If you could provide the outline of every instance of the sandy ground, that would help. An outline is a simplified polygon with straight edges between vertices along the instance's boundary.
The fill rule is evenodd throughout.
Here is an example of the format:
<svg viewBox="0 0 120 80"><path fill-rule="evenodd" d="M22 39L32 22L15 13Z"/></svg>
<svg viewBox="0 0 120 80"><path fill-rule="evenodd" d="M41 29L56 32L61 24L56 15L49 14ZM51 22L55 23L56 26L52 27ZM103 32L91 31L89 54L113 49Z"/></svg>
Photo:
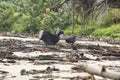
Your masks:
<svg viewBox="0 0 120 80"><path fill-rule="evenodd" d="M55 59L57 60L48 59L50 60L38 59L38 58L34 60L27 60L29 59L23 60L15 59L15 63L10 63L6 61L11 60L11 59L4 58L0 58L2 62L0 62L0 80L80 80L82 79L77 79L78 76L86 76L90 74L81 70L79 71L78 71L71 69L74 67L82 63L98 65L107 65L108 67L108 69L110 69L114 71L120 72L120 61L119 59L115 60L104 60L96 61L96 60L98 56L96 56L89 54L85 53L85 56L89 58L91 60L82 60L78 59L77 61L73 61L73 62L67 59L66 60L66 55L71 54L71 53L62 52L54 51L43 52L41 51L35 51L27 52L19 51L17 52L13 52L12 56L15 56L29 58L35 57L33 58L40 56L44 56L49 55L47 56L52 56L54 55L63 59L62 61ZM97 45L99 44L101 46L114 46L120 48L120 45L118 44L108 44L107 42L93 41L78 41L75 43L78 43L84 45ZM29 41L35 42L36 41L40 41L36 38L26 38L12 37L0 36L0 40L7 39L12 39L24 41L24 42ZM48 72L37 72L31 70L42 71L47 71L45 70L49 67L59 69L59 70ZM25 44L25 46L30 47L34 47L40 45L38 44ZM104 78L99 76L95 75L95 79L98 80L104 80ZM86 51L90 51L87 49L80 49L78 50L83 52ZM72 51L71 49L65 49L61 47L61 50ZM25 70L25 74L23 75L21 75L21 71L24 69ZM63 42L65 41L61 41L59 42ZM12 60L14 60L13 58ZM109 78L108 80L110 80ZM3 72L4 71L6 72Z"/></svg>

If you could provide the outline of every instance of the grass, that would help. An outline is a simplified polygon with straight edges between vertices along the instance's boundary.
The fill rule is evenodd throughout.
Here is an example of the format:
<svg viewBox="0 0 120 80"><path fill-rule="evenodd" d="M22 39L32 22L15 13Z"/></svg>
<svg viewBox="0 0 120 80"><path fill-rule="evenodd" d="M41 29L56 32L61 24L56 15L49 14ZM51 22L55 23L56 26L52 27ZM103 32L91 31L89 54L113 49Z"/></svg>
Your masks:
<svg viewBox="0 0 120 80"><path fill-rule="evenodd" d="M84 27L80 25L77 25L76 23L74 30L74 34L77 35L83 35L81 36L85 35L83 36L87 35L90 35L95 29L95 27L91 26ZM72 34L72 26L70 26L64 30L64 33L70 35Z"/></svg>
<svg viewBox="0 0 120 80"><path fill-rule="evenodd" d="M120 23L118 24L114 24L109 27L105 28L100 28L96 30L92 33L93 36L102 37L116 38L120 38Z"/></svg>
<svg viewBox="0 0 120 80"><path fill-rule="evenodd" d="M28 23L28 19L31 17L23 14L21 16L17 18L15 23L13 24L11 28L12 28L12 31L16 33L21 33L25 31L23 30L25 30ZM15 15L17 15L16 13Z"/></svg>
<svg viewBox="0 0 120 80"><path fill-rule="evenodd" d="M94 26L96 25L89 23L86 28L80 25L77 25L76 23L75 27L74 32L76 35L80 35L84 36L88 35L87 36L91 35L97 37L109 38L113 38L120 39L120 10L118 9L112 9L110 10L108 15L103 18L105 19L103 19L101 24L99 28L95 27ZM67 34L71 35L72 31L72 27L70 26L66 29L65 30L65 34ZM98 23L96 22L94 23L96 24ZM93 23L95 22L91 22Z"/></svg>
<svg viewBox="0 0 120 80"><path fill-rule="evenodd" d="M75 35L79 35L81 30L80 25L75 25L74 32ZM64 33L70 35L72 34L72 26L70 26L64 30Z"/></svg>

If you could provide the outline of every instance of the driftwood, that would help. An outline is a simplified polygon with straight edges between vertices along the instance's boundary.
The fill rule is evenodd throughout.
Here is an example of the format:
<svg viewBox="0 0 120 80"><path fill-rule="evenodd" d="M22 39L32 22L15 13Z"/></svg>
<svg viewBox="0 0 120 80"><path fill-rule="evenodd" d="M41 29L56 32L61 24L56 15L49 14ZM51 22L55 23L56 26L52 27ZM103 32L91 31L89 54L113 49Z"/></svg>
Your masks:
<svg viewBox="0 0 120 80"><path fill-rule="evenodd" d="M62 60L62 58L57 56L51 55L40 55L39 58L41 60Z"/></svg>
<svg viewBox="0 0 120 80"><path fill-rule="evenodd" d="M85 71L93 75L97 75L105 78L108 78L116 80L120 80L120 72L115 72L104 68L104 66L97 65L91 64L83 64L82 66L84 71Z"/></svg>
<svg viewBox="0 0 120 80"><path fill-rule="evenodd" d="M4 54L5 55L9 54L12 55L14 53L10 51L0 51L0 54Z"/></svg>
<svg viewBox="0 0 120 80"><path fill-rule="evenodd" d="M120 57L120 53L111 53L107 52L109 53L102 53L102 56L113 56Z"/></svg>
<svg viewBox="0 0 120 80"><path fill-rule="evenodd" d="M0 57L5 57L12 56L13 52L9 51L0 51Z"/></svg>

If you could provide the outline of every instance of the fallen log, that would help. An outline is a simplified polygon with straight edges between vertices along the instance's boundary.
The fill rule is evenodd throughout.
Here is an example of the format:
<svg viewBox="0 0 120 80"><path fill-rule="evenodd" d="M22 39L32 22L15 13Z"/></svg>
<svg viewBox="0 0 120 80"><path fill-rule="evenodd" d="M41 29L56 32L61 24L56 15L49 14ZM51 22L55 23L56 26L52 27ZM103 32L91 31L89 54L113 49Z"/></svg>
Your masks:
<svg viewBox="0 0 120 80"><path fill-rule="evenodd" d="M102 56L118 56L116 57L120 56L120 53L112 53L106 52L108 53L102 53Z"/></svg>
<svg viewBox="0 0 120 80"><path fill-rule="evenodd" d="M97 75L105 78L108 78L116 80L120 80L120 72L115 72L111 70L106 69L104 66L97 65L93 64L82 64L83 69L84 71L89 73L93 75Z"/></svg>
<svg viewBox="0 0 120 80"><path fill-rule="evenodd" d="M118 56L119 57L115 56L117 57L113 56L106 56L102 57L102 60L120 60L120 57Z"/></svg>
<svg viewBox="0 0 120 80"><path fill-rule="evenodd" d="M0 57L7 57L12 55L14 53L10 51L0 51Z"/></svg>
<svg viewBox="0 0 120 80"><path fill-rule="evenodd" d="M11 54L12 56L13 52L9 51L0 51L0 54Z"/></svg>
<svg viewBox="0 0 120 80"><path fill-rule="evenodd" d="M41 60L62 60L62 58L58 56L50 55L40 55L39 58Z"/></svg>

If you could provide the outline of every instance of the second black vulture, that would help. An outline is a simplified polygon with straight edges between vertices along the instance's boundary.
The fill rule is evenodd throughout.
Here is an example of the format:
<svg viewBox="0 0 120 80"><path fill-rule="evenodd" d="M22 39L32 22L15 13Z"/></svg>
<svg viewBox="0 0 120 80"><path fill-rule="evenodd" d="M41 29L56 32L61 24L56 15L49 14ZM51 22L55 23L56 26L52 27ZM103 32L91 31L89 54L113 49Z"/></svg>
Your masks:
<svg viewBox="0 0 120 80"><path fill-rule="evenodd" d="M76 40L76 36L73 36L66 39L67 44L68 43L72 43L72 45L75 41Z"/></svg>
<svg viewBox="0 0 120 80"><path fill-rule="evenodd" d="M76 36L72 35L74 36L68 37L70 38L65 39L66 43L70 43L71 45L71 47L73 47L73 43L74 44L76 40Z"/></svg>
<svg viewBox="0 0 120 80"><path fill-rule="evenodd" d="M63 35L63 31L59 31L57 34L53 34L47 31L43 30L42 29L39 33L39 40L41 40L47 45L54 45L58 42L60 38L59 37L62 33Z"/></svg>

